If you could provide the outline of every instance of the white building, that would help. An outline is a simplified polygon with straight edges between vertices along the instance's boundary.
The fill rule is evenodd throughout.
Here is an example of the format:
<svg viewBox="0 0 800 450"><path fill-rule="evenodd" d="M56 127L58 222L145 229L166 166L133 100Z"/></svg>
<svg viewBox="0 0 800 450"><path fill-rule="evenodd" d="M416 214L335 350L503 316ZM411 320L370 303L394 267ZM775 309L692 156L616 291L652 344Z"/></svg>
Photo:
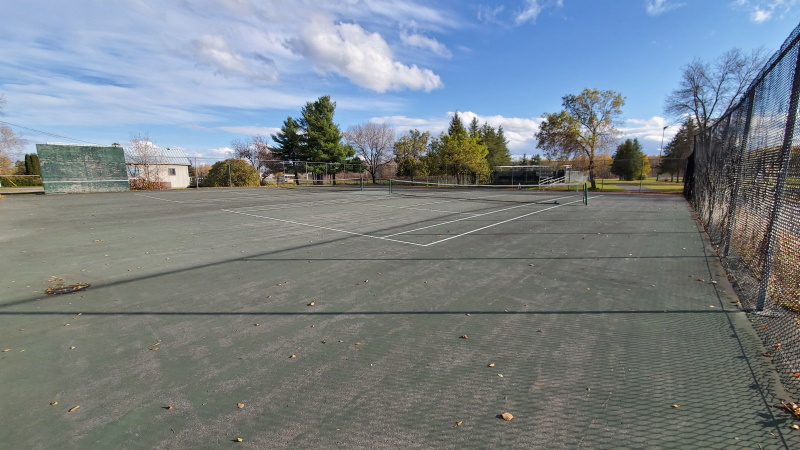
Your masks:
<svg viewBox="0 0 800 450"><path fill-rule="evenodd" d="M170 147L162 148L148 142L144 145L139 145L124 148L125 160L129 179L133 189L138 183L147 185L139 188L148 189L158 188L175 189L186 188L190 186L189 168L191 164L183 149L176 147Z"/></svg>

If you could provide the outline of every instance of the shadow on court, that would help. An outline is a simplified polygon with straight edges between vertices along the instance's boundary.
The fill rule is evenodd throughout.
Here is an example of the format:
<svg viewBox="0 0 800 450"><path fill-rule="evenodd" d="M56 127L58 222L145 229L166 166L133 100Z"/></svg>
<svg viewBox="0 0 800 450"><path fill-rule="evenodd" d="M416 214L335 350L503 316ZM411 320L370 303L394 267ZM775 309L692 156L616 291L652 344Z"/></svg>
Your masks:
<svg viewBox="0 0 800 450"><path fill-rule="evenodd" d="M677 196L603 195L583 207L560 208L520 217L545 205L532 205L519 215L485 215L479 221L462 220L454 238L425 247L336 231L340 229L376 236L388 230L414 230L448 220L448 214L492 211L492 204L452 200L447 210L424 199L388 198L382 193L257 189L151 193L13 197L0 200L0 293L0 352L1 440L14 447L221 447L240 437L244 446L259 448L453 448L457 447L648 448L788 448L800 445L793 419L773 406L788 399L752 327L736 306L731 286L682 198ZM225 208L269 208L278 205L287 223L224 212ZM71 295L46 296L43 291L54 283L91 283L92 287ZM436 226L416 231L420 242L438 242ZM510 422L497 417L507 411L515 417Z"/></svg>

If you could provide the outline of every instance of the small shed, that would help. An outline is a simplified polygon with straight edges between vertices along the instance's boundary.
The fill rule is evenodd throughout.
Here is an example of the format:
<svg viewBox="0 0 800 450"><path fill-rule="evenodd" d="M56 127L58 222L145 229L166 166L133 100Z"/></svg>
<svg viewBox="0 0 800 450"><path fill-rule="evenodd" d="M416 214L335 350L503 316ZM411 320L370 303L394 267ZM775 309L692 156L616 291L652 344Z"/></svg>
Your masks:
<svg viewBox="0 0 800 450"><path fill-rule="evenodd" d="M189 187L190 183L189 170L190 162L183 149L178 147L159 147L149 142L145 145L129 146L124 149L127 172L132 189L180 189Z"/></svg>

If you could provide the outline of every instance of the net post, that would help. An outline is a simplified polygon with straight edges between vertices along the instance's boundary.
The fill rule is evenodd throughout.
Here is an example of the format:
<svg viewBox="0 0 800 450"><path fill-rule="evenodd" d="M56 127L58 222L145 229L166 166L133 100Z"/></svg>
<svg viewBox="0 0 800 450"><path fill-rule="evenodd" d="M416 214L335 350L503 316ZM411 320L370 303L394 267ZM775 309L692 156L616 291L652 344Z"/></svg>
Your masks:
<svg viewBox="0 0 800 450"><path fill-rule="evenodd" d="M584 205L588 205L588 187L584 182L584 186L583 199Z"/></svg>
<svg viewBox="0 0 800 450"><path fill-rule="evenodd" d="M389 182L389 193L392 194L392 180L390 177Z"/></svg>
<svg viewBox="0 0 800 450"><path fill-rule="evenodd" d="M359 175L360 191L363 192L364 190L364 186L363 175L361 175L360 177Z"/></svg>

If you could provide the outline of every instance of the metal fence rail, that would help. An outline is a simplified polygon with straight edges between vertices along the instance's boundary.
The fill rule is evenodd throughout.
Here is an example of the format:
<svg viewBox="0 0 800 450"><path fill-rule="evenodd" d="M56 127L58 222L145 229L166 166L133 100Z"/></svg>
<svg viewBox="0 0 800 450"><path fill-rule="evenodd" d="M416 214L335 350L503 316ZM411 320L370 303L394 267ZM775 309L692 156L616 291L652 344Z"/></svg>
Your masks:
<svg viewBox="0 0 800 450"><path fill-rule="evenodd" d="M800 94L800 26L798 26L771 59L751 86L737 108L719 120L706 133L695 138L694 166L691 177L687 174L688 197L704 225L740 295L742 308L746 310L779 369L786 388L796 395L800 395L800 130L797 126Z"/></svg>

